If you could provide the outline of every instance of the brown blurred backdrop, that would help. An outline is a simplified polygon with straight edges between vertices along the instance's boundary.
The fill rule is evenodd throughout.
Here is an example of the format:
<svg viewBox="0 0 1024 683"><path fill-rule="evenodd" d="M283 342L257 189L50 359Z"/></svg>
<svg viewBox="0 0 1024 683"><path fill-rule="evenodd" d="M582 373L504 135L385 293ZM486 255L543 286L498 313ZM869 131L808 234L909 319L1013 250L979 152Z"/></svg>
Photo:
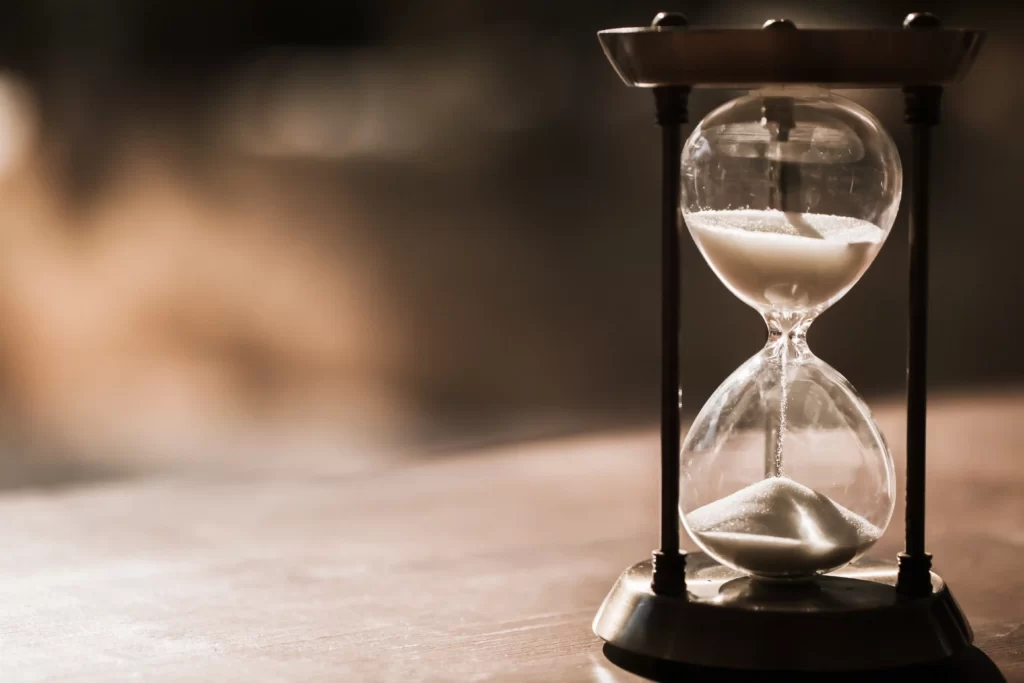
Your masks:
<svg viewBox="0 0 1024 683"><path fill-rule="evenodd" d="M393 451L422 452L473 442L654 422L658 395L658 140L649 93L624 89L602 56L594 34L600 28L647 23L657 10L682 9L694 24L749 26L783 15L803 26L898 26L907 11L934 10L950 25L972 25L993 31L969 80L948 90L935 147L930 377L937 392L1015 386L1023 377L1020 255L1024 238L1014 200L1024 188L1024 88L1024 8L1004 2L541 2L260 2L11 0L0 25L0 418L9 454L0 464L0 486L62 481L84 467L132 468L138 462L197 462L334 453L352 463ZM869 396L896 395L902 390L906 299L906 222L902 212L889 241L860 284L812 328L811 347ZM694 412L726 375L763 343L762 323L717 282L687 237L684 242L683 384L687 411ZM884 121L906 157L908 139L898 92L850 92ZM698 92L690 102L694 121L736 93Z"/></svg>

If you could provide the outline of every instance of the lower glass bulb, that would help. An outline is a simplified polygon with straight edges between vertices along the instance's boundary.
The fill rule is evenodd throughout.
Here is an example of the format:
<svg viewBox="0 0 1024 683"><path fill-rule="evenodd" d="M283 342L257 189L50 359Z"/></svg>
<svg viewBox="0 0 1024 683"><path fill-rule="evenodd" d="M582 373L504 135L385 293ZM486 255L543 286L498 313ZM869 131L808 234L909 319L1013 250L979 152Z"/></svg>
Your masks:
<svg viewBox="0 0 1024 683"><path fill-rule="evenodd" d="M810 353L800 333L775 336L762 351L742 365L715 391L690 428L681 451L680 513L684 526L697 545L717 561L742 572L764 578L785 579L807 578L839 569L864 553L884 532L894 508L894 467L890 452L866 405L842 375Z"/></svg>

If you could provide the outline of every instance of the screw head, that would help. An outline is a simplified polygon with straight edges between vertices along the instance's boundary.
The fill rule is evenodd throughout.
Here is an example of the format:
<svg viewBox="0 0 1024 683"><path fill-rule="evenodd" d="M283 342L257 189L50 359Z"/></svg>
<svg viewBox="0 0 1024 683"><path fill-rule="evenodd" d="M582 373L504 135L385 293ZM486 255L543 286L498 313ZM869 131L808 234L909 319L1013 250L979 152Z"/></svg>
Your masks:
<svg viewBox="0 0 1024 683"><path fill-rule="evenodd" d="M933 14L925 12L914 13L908 14L903 23L903 29L924 29L941 27L941 20Z"/></svg>
<svg viewBox="0 0 1024 683"><path fill-rule="evenodd" d="M779 30L794 30L798 28L792 20L782 18L784 19L770 19L763 24L762 29Z"/></svg>
<svg viewBox="0 0 1024 683"><path fill-rule="evenodd" d="M674 12L661 12L657 14L652 22L651 26L657 28L684 28L689 25L689 21L682 13Z"/></svg>

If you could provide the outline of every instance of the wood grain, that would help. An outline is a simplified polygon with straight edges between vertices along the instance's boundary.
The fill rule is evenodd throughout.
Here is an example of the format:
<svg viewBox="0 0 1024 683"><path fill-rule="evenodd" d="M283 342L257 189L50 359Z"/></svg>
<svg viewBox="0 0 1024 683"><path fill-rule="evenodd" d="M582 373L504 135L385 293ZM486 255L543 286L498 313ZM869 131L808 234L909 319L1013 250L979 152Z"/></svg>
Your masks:
<svg viewBox="0 0 1024 683"><path fill-rule="evenodd" d="M103 483L76 489L11 492L0 498L0 606L0 681L115 681L592 681L596 683L641 680L607 661L589 623L617 573L653 550L657 536L657 439L653 431L588 436L426 460L390 462L380 468L341 474L328 463L268 472L169 476ZM1024 395L934 399L930 425L929 549L971 620L980 646L1012 682L1024 678ZM875 408L899 462L902 458L902 406L893 403ZM895 521L875 553L890 557L901 547L899 519Z"/></svg>

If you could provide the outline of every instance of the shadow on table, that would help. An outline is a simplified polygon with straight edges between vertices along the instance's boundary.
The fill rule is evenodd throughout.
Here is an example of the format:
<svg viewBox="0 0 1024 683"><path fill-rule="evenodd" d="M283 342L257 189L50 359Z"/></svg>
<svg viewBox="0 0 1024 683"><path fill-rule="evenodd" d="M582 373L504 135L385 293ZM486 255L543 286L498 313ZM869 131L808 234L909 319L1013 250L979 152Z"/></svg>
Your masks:
<svg viewBox="0 0 1024 683"><path fill-rule="evenodd" d="M757 674L757 680L783 680L796 683L804 681L855 682L883 683L889 681L904 683L911 680L983 683L1005 683L1006 679L992 660L978 648L970 647L960 656L951 660L931 665L859 672L833 673L824 676L820 673L796 672L772 672L768 674ZM612 663L634 674L654 681L717 682L750 681L754 676L751 672L734 670L700 667L643 657L606 644L603 653Z"/></svg>

